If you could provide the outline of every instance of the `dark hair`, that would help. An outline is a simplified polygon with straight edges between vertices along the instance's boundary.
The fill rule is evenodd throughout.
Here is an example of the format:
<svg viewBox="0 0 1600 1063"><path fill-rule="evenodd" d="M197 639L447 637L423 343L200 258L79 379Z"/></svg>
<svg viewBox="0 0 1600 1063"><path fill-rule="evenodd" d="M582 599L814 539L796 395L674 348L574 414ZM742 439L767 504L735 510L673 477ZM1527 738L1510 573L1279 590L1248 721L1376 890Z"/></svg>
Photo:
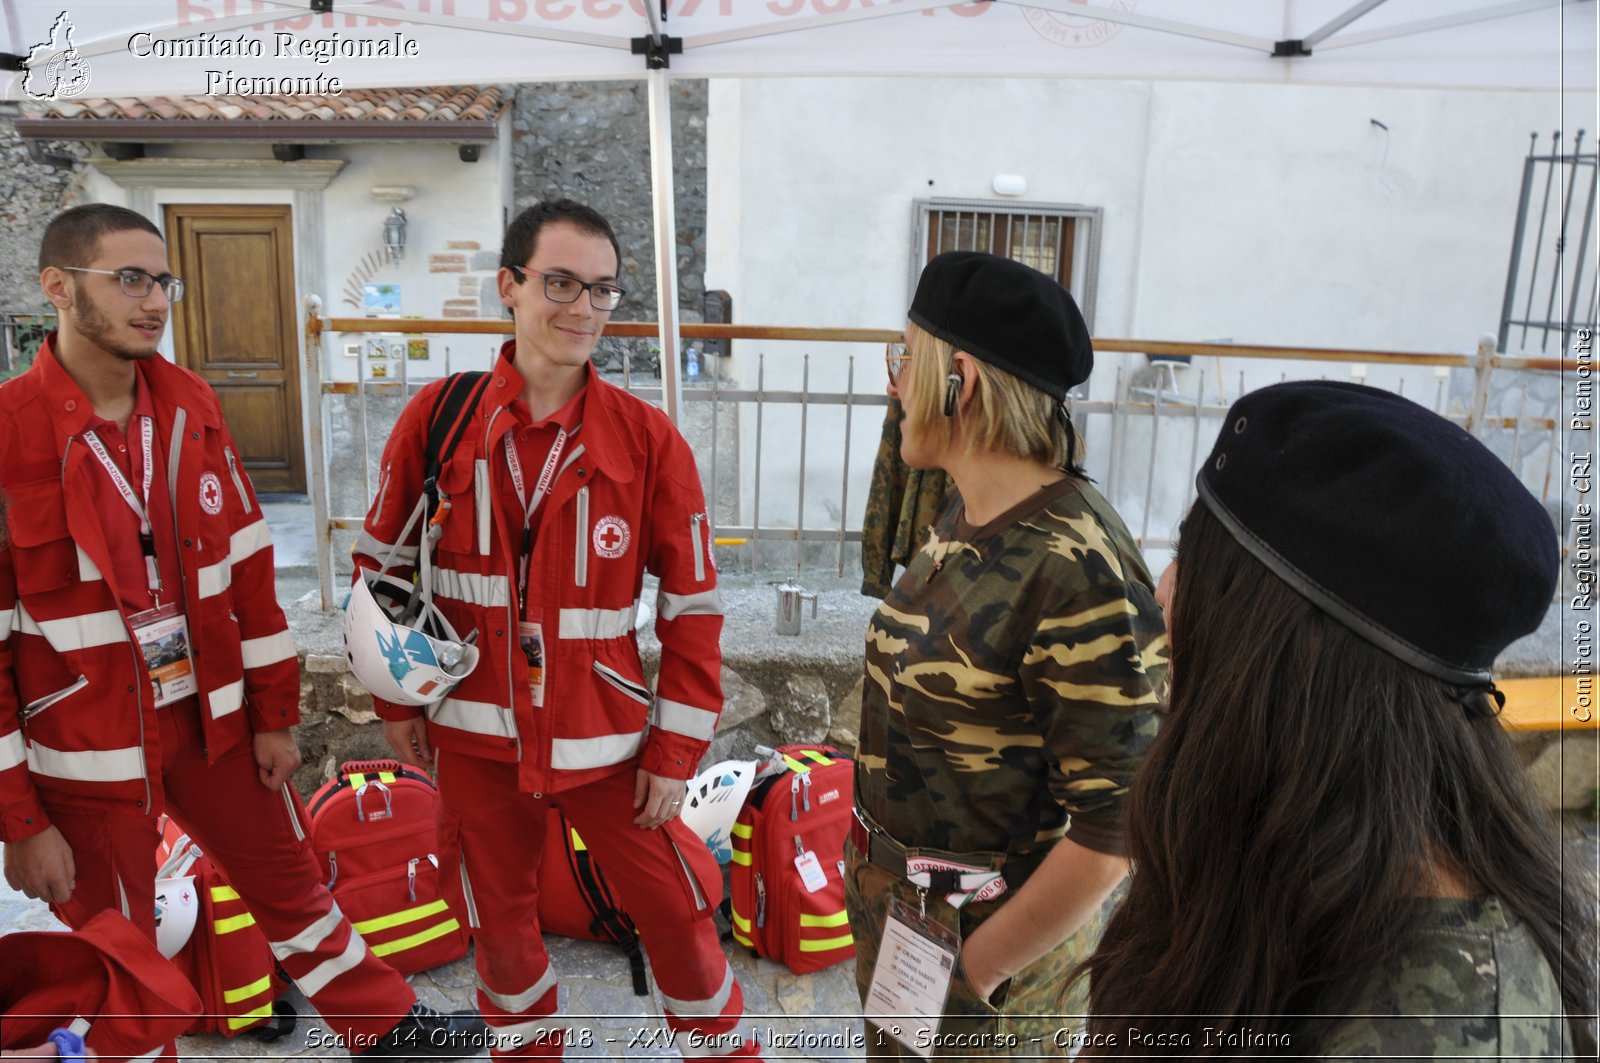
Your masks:
<svg viewBox="0 0 1600 1063"><path fill-rule="evenodd" d="M545 225L560 222L572 225L580 230L609 240L616 256L620 274L622 256L617 238L608 220L593 208L570 199L563 198L540 202L521 211L513 220L505 233L500 260L501 268L525 265L533 255L538 235Z"/></svg>
<svg viewBox="0 0 1600 1063"><path fill-rule="evenodd" d="M1590 885L1564 870L1558 827L1536 800L1499 719L1465 712L1454 689L1381 651L1303 598L1240 546L1202 503L1186 518L1171 617L1171 709L1137 776L1124 814L1135 873L1087 968L1094 1024L1109 1030L1116 1016L1132 1016L1145 1035L1188 1033L1194 1054L1237 1052L1201 1035L1203 1028L1286 1035L1292 1041L1255 1040L1257 1054L1291 1042L1299 1055L1356 996L1364 980L1403 950L1415 918L1413 900L1436 869L1494 897L1525 924L1556 976L1569 1016L1593 1012L1594 905ZM1593 1053L1593 1027L1573 1018L1574 1044ZM1135 1051L1119 1041L1108 1056Z"/></svg>
<svg viewBox="0 0 1600 1063"><path fill-rule="evenodd" d="M129 230L142 230L160 237L161 233L149 219L133 210L109 204L95 203L70 208L55 216L47 226L40 245L38 264L41 271L48 267L86 266L96 254L101 237L111 233Z"/></svg>

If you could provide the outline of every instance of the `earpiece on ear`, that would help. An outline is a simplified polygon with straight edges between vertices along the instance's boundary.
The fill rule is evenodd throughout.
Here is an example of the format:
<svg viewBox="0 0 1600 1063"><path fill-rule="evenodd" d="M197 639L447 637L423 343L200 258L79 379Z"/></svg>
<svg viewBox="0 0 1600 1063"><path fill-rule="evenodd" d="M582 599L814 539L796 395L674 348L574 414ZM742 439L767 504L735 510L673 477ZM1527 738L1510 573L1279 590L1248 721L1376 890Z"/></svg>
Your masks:
<svg viewBox="0 0 1600 1063"><path fill-rule="evenodd" d="M964 378L960 373L952 372L947 377L947 382L943 412L945 417L954 417L957 410L961 390L964 385Z"/></svg>

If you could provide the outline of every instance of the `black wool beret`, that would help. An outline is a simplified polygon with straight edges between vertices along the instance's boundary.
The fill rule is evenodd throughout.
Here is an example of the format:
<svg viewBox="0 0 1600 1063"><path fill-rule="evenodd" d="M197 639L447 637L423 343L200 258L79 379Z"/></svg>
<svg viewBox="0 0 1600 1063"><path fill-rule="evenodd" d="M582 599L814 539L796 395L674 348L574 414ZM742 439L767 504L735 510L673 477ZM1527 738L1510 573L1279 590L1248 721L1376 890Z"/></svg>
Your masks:
<svg viewBox="0 0 1600 1063"><path fill-rule="evenodd" d="M955 251L938 254L922 271L908 316L918 327L1062 400L1070 388L1088 379L1093 366L1093 351L1087 327L1071 295L1046 274L1013 260L980 252Z"/></svg>
<svg viewBox="0 0 1600 1063"><path fill-rule="evenodd" d="M1197 477L1198 496L1241 544L1284 581L1352 630L1408 664L1445 681L1468 686L1488 684L1493 661L1511 641L1537 628L1552 602L1560 563L1556 532L1548 514L1505 464L1464 429L1396 394L1344 382L1294 382L1267 387L1242 397L1228 412L1216 444Z"/></svg>

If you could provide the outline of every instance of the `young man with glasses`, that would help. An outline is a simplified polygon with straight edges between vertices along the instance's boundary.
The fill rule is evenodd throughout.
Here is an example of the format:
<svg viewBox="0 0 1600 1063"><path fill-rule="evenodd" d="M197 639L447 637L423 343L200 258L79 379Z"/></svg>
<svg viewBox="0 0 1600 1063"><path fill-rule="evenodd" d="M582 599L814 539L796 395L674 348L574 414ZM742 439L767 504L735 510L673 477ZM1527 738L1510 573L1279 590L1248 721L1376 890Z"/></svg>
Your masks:
<svg viewBox="0 0 1600 1063"><path fill-rule="evenodd" d="M305 815L289 779L301 760L290 727L299 721L297 651L276 598L270 536L213 392L200 378L159 356L158 344L185 283L171 275L161 234L147 218L121 207L94 204L65 210L48 225L40 248L40 282L59 319L29 372L0 388L0 828L6 881L76 928L107 907L118 909L155 941L154 877L158 814L167 809L226 871L283 966L353 1052L374 1056L459 1056L471 1027L422 1007L401 975L374 956L334 904L305 836ZM270 986L237 1003L270 1013Z"/></svg>
<svg viewBox="0 0 1600 1063"><path fill-rule="evenodd" d="M435 770L440 787L443 881L458 886L453 902L476 929L477 999L498 1057L555 1057L568 1047L592 1055L594 1032L557 1018L557 985L537 922L538 870L551 809L559 809L579 833L640 931L677 1045L685 1057L755 1055L760 1047L742 1035L743 1000L711 918L720 897L720 876L704 843L678 819L687 780L708 748L722 704L719 644L722 617L702 489L689 445L661 411L600 379L589 360L620 299L620 250L609 222L592 208L558 199L524 210L506 231L497 285L516 322L436 479L441 503L430 521L434 606L481 654L476 667L443 699L422 709L377 700L387 739L404 761ZM380 490L356 547L356 564L410 578L422 547L408 521L424 488L424 448L445 382L425 388L404 410L385 449ZM642 668L634 629L645 570L660 577L655 630L661 644L660 674L652 692Z"/></svg>

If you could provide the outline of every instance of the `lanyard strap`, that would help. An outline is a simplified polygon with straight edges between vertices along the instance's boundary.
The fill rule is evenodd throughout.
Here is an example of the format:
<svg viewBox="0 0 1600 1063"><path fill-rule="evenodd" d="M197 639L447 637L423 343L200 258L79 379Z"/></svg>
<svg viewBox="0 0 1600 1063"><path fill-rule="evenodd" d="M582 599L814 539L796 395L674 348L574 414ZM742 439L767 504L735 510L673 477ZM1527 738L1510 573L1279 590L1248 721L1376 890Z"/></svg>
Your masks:
<svg viewBox="0 0 1600 1063"><path fill-rule="evenodd" d="M504 447L507 463L518 499L524 510L524 519L518 568L518 603L519 611L526 601L528 576L531 554L533 517L548 493L564 450L567 438L566 430L559 428L531 497L527 493L520 460L513 437L515 432L507 432L504 437Z"/></svg>
<svg viewBox="0 0 1600 1063"><path fill-rule="evenodd" d="M136 496L127 480L110 456L95 431L90 430L85 433L85 439L92 452L107 472L124 501L138 518L140 523L139 540L145 563L148 587L153 597L158 596L162 587L149 513L149 498L153 475L153 433L152 418L146 415L139 417L141 424L141 446L143 461L142 496Z"/></svg>

